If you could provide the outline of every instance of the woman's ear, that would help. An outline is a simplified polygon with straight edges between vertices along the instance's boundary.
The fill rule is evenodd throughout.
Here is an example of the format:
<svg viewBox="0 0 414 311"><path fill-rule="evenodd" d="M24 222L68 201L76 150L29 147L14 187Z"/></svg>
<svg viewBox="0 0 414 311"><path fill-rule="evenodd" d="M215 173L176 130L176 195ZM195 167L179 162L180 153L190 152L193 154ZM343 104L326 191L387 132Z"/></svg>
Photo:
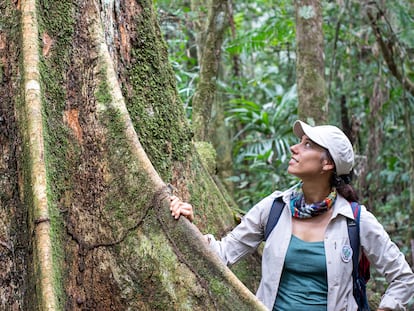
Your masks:
<svg viewBox="0 0 414 311"><path fill-rule="evenodd" d="M332 162L327 160L323 160L323 164L322 169L324 171L334 170L335 168L334 162L333 164Z"/></svg>
<svg viewBox="0 0 414 311"><path fill-rule="evenodd" d="M335 170L335 165L332 159L326 154L322 157L322 170L325 171Z"/></svg>

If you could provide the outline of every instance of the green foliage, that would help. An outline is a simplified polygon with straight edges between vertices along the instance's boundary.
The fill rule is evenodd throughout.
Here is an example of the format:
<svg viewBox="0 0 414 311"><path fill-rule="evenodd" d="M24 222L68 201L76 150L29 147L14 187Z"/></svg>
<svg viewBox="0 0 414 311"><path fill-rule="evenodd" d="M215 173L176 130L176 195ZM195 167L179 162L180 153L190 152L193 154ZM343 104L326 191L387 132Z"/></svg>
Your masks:
<svg viewBox="0 0 414 311"><path fill-rule="evenodd" d="M345 98L348 117L352 117L360 123L355 149L358 155L366 158L367 175L362 175L357 178L361 200L375 214L411 263L410 252L407 241L411 238L409 232L413 226L412 219L413 206L412 201L412 163L409 158L414 151L410 141L413 136L412 129L407 128L407 123L414 124L414 119L411 112L414 106L414 98L401 84L390 71L383 57L367 18L363 13L368 9L357 2L349 2L346 6L340 7L332 3L324 7L324 31L326 42L326 56L328 67L330 98L330 112L333 122L340 124L341 111L338 103ZM393 45L393 58L399 71L412 81L414 42L412 34L414 30L413 15L414 7L406 1L386 1L386 8L379 8L377 3L372 2L373 7L368 8L379 14L383 14L377 24L386 43ZM387 282L372 269L372 280L369 285L373 292L383 293Z"/></svg>
<svg viewBox="0 0 414 311"><path fill-rule="evenodd" d="M183 6L177 10L177 6L174 2L164 1L158 1L158 16L161 29L167 42L169 60L174 70L179 94L187 113L187 117L191 118L191 100L195 92L199 74L199 68L197 63L195 42L193 42L194 34L190 26L193 18L189 7Z"/></svg>
<svg viewBox="0 0 414 311"><path fill-rule="evenodd" d="M237 37L230 41L227 47L226 51L231 54L240 54L244 52L246 53L279 50L284 46L294 44L295 34L294 15L291 7L279 6L281 7L273 8L270 12L266 12L264 7L260 11L260 16L256 10L256 16L253 20L246 8L240 8L238 12L234 15L235 24L238 28L238 33Z"/></svg>
<svg viewBox="0 0 414 311"><path fill-rule="evenodd" d="M296 118L296 86L281 96L275 97L275 101L264 105L242 99L235 99L230 102L230 108L227 113L227 122L232 123L234 127L239 129L234 136L234 165L236 173L231 179L238 187L238 200L242 208L247 209L262 198L277 189L281 189L289 184L293 179L286 174L287 163L290 158L289 146L295 141L292 132L292 124Z"/></svg>
<svg viewBox="0 0 414 311"><path fill-rule="evenodd" d="M413 98L393 75L383 57L366 14L369 9L379 18L377 24L386 43L393 44L393 56L400 73L414 81L414 39L413 6L408 0L392 0L384 3L385 7L380 7L381 3L352 1L338 2L323 2L323 28L325 39L326 73L329 101L329 122L342 127L347 125L344 115L360 124L355 143L356 154L363 158L372 153L368 148L378 148L376 156L367 160L369 172L358 181L363 202L376 211L378 216L387 215L398 205L410 206L410 155L413 151L409 144L401 144L401 137L409 137L406 126L407 122L414 123L411 111L414 104ZM286 159L289 153L288 145L292 143L291 126L296 116L294 95L295 73L295 39L294 10L291 1L279 1L277 5L268 1L237 1L233 3L234 36L230 32L223 48L222 76L219 82L219 97L226 108L227 123L234 133L233 141L234 167L235 175L232 179L238 189L234 194L245 210L260 197L276 189L281 189L292 181L286 177ZM163 4L162 9L174 13L176 23L170 17L168 29L164 29L177 78L179 91L187 108L191 112L191 97L195 90L198 74L198 69L192 41L192 16L188 7L180 7L178 2L173 1ZM392 217L384 217L384 223L387 227L396 219ZM379 146L372 146L372 135L378 138ZM398 231L396 239L402 238L404 232Z"/></svg>
<svg viewBox="0 0 414 311"><path fill-rule="evenodd" d="M409 93L403 90L401 83L396 80L383 60L371 28L367 19L361 12L368 9L380 11L376 4L371 8L364 7L359 3L350 2L346 7L340 7L331 3L325 7L325 25L324 32L326 40L326 54L330 64L329 68L330 82L330 114L334 123L339 123L341 114L339 102L345 97L348 116L357 119L361 124L355 148L359 155L369 155L371 151L367 147L378 148L378 153L374 159L368 158L368 165L375 168L366 175L366 180L361 182L368 187L360 192L364 194L363 201L370 204L369 208L373 209L380 214L384 212L390 198L394 195L398 195L401 204L409 205L409 195L404 195L404 189L409 188L409 155L414 151L409 149L409 144L402 146L399 137L407 136L405 118L407 111L414 103ZM407 40L406 35L414 30L413 23L404 24L412 13L413 8L406 10L411 7L404 1L388 1L387 6L387 14L379 20L378 24L385 40L393 37L395 47L399 48L399 53L394 55L398 68L404 73L403 68L413 68L407 56L414 46L413 38ZM372 146L372 135L379 137L379 146ZM359 17L350 20L349 16Z"/></svg>

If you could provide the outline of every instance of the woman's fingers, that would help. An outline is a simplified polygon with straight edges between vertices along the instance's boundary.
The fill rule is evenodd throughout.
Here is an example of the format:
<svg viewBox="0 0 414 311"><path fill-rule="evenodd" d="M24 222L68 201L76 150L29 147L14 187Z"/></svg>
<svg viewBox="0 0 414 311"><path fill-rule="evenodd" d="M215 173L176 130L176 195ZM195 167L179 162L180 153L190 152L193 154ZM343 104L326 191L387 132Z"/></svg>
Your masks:
<svg viewBox="0 0 414 311"><path fill-rule="evenodd" d="M171 196L170 199L170 210L172 215L175 219L179 219L180 215L184 215L186 217L191 221L193 221L194 216L193 215L193 209L191 204L183 202L177 197L175 196Z"/></svg>
<svg viewBox="0 0 414 311"><path fill-rule="evenodd" d="M173 196L171 196L170 199L170 210L173 217L174 215L175 219L177 215L179 216L180 205L180 201L177 197Z"/></svg>
<svg viewBox="0 0 414 311"><path fill-rule="evenodd" d="M184 215L186 217L191 221L193 221L193 212L192 205L188 203L182 203L180 206L180 214Z"/></svg>

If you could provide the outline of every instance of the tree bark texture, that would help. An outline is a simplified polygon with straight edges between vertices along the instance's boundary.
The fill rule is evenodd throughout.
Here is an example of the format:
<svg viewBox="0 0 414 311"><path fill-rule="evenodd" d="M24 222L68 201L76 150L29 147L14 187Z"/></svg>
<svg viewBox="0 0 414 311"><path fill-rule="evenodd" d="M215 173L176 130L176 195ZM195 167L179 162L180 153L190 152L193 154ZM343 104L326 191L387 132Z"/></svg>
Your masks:
<svg viewBox="0 0 414 311"><path fill-rule="evenodd" d="M19 73L19 55L20 51L19 42L15 39L20 35L17 26L21 20L17 10L2 1L0 5L0 21L1 25L0 32L0 300L0 310L18 310L23 303L24 294L27 287L27 254L30 250L27 233L27 216L22 201L22 192L18 192L22 177L19 171L23 164L21 156L22 138L16 126L17 118L15 111L16 105L21 99L21 94L18 86L20 82Z"/></svg>
<svg viewBox="0 0 414 311"><path fill-rule="evenodd" d="M297 73L298 107L298 118L312 124L319 124L327 122L328 110L324 70L324 47L322 25L322 9L320 0L295 0L296 24L296 33L297 55L296 69Z"/></svg>
<svg viewBox="0 0 414 311"><path fill-rule="evenodd" d="M199 230L219 235L234 225L233 216L223 196L203 167L191 143L192 134L175 87L174 73L168 63L167 53L150 0L100 1L23 0L19 1L1 0L0 35L0 151L0 265L1 269L0 308L22 310L263 310L263 306L255 297L205 245ZM196 227L185 219L173 220L168 209L171 191L196 206Z"/></svg>

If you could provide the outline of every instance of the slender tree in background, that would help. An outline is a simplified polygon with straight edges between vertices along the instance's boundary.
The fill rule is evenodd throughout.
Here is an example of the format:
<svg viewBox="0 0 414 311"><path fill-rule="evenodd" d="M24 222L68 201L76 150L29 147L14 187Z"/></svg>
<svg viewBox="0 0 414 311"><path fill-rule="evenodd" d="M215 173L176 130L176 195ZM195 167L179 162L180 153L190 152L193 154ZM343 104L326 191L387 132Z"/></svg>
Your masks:
<svg viewBox="0 0 414 311"><path fill-rule="evenodd" d="M324 46L324 38L322 28L322 6L320 0L294 1L295 5L296 27L296 42L297 46L296 51L297 60L296 65L297 86L298 96L298 118L316 124L326 123L328 119L328 111L325 79Z"/></svg>
<svg viewBox="0 0 414 311"><path fill-rule="evenodd" d="M227 185L227 190L231 191L231 186L226 179L232 175L231 145L229 130L225 125L224 118L224 106L225 101L218 93L218 89L217 85L222 76L222 57L223 43L229 24L229 1L207 1L191 0L191 8L194 16L193 23L196 40L197 54L197 62L199 66L199 78L196 90L192 100L192 120L196 144L203 157L207 158L211 158L210 164L206 164L213 176L217 174L216 183ZM210 149L212 145L215 149Z"/></svg>
<svg viewBox="0 0 414 311"><path fill-rule="evenodd" d="M199 79L196 92L192 101L192 118L195 140L200 141L211 142L212 132L213 132L212 123L212 109L215 98L221 59L222 44L225 32L228 26L228 7L227 0L219 0L203 1L193 0L192 5L193 11L198 13L198 17L195 23L197 48L198 52L198 61L200 69Z"/></svg>

